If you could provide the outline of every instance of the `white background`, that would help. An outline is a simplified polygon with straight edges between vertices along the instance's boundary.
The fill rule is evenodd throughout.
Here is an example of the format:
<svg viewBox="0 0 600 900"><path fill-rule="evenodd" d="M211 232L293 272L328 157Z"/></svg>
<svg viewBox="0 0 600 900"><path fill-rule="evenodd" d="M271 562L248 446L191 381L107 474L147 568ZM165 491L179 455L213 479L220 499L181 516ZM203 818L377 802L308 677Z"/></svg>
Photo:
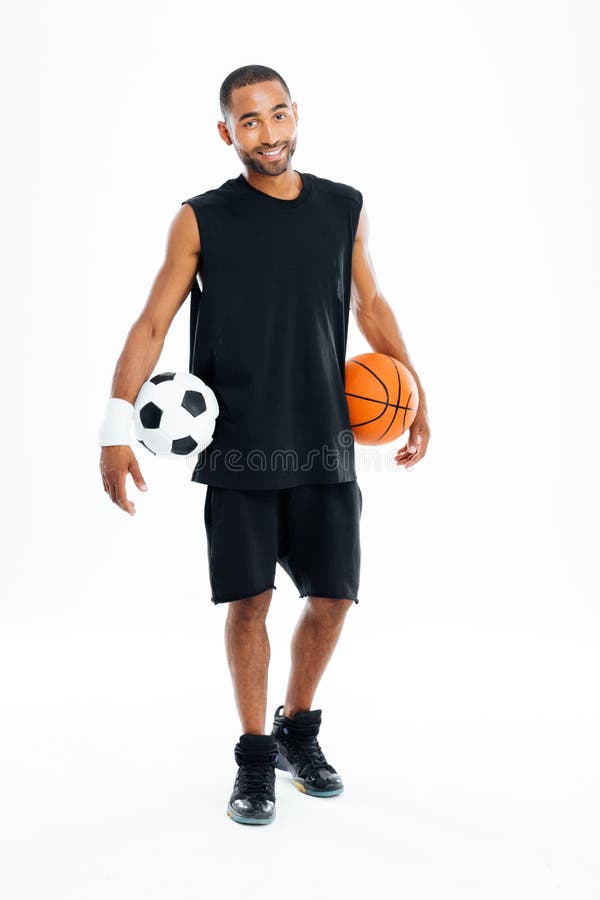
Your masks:
<svg viewBox="0 0 600 900"><path fill-rule="evenodd" d="M218 897L311 896L446 898L590 898L599 896L598 503L598 393L599 9L593 2L467 2L283 4L116 2L38 2L5 4L1 24L3 339L2 591L0 665L0 884L5 900L194 899L207 887ZM345 794L327 801L303 795L278 771L276 821L266 828L243 828L224 815L236 770L232 749L241 731L223 646L224 609L210 603L203 514L205 488L190 481L191 469L135 449L150 491L142 495L128 478L135 517L115 507L102 489L96 435L118 357L163 259L167 230L182 201L241 173L240 160L217 136L219 84L231 70L247 63L270 65L286 78L301 117L293 167L360 188L371 220L371 252L381 290L392 306L427 395L432 434L428 453L410 474L389 462L399 445L356 452L363 497L361 589L312 706L323 710L322 747L347 784ZM266 728L286 689L291 633L304 602L279 566L268 623L272 652ZM172 324L156 371L187 370L189 299ZM351 320L348 357L370 349Z"/></svg>

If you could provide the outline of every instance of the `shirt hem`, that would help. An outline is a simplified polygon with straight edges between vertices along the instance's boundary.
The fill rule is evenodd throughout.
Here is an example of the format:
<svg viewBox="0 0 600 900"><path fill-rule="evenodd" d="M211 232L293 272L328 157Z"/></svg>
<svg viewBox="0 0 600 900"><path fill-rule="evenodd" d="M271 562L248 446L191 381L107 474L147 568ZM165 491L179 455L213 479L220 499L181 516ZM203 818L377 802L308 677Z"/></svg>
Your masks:
<svg viewBox="0 0 600 900"><path fill-rule="evenodd" d="M357 481L356 472L336 473L325 473L308 475L304 478L298 478L297 474L281 481L265 483L257 483L256 479L251 483L242 478L236 479L223 479L212 473L194 472L191 477L192 482L209 486L228 488L242 490L269 490L282 489L307 484L336 484Z"/></svg>

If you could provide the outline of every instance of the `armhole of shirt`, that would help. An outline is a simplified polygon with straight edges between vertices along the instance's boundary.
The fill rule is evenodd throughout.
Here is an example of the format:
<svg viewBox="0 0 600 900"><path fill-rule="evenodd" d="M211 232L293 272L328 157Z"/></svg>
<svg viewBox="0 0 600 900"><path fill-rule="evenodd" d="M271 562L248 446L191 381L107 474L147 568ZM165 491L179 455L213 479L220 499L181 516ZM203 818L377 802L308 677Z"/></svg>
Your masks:
<svg viewBox="0 0 600 900"><path fill-rule="evenodd" d="M198 271L200 264L200 258L203 252L202 237L197 207L189 198L188 200L182 201L181 206L185 205L189 205L194 213L198 230L200 249L197 268L191 288L189 322L189 350L188 371L193 373L195 350L195 339L199 312L199 308L202 297L202 291L198 282Z"/></svg>
<svg viewBox="0 0 600 900"><path fill-rule="evenodd" d="M200 253L202 253L202 249L203 245L202 240L202 231L200 225L200 220L198 210L196 205L189 199L182 202L181 206L185 205L189 205L193 212L196 221L196 225L198 230L199 243L200 247Z"/></svg>
<svg viewBox="0 0 600 900"><path fill-rule="evenodd" d="M363 195L359 190L355 188L356 196L352 201L353 215L352 244L353 246L356 237L360 216L364 203L364 199Z"/></svg>

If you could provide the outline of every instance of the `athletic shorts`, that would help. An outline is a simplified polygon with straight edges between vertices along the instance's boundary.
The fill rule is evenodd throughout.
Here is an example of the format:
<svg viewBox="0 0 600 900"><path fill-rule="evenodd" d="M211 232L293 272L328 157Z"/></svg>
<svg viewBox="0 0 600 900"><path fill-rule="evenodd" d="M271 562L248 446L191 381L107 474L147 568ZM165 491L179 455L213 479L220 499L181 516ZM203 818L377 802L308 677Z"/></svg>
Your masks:
<svg viewBox="0 0 600 900"><path fill-rule="evenodd" d="M314 596L353 600L357 604L360 570L360 518L362 510L362 493L356 481L329 484L305 484L283 489L235 489L207 485L204 511L212 603L217 604L253 596L271 588L276 589L275 574L277 561L288 574L301 596Z"/></svg>

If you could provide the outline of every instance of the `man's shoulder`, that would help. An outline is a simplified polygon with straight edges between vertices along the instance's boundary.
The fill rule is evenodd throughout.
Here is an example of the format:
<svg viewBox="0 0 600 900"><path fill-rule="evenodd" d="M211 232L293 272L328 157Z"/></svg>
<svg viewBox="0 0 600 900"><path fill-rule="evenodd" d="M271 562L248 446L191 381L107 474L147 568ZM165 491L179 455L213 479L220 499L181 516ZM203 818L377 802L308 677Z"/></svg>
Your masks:
<svg viewBox="0 0 600 900"><path fill-rule="evenodd" d="M353 201L362 207L363 199L362 193L355 187L347 183L332 180L309 173L310 174L317 189L324 193L344 198Z"/></svg>
<svg viewBox="0 0 600 900"><path fill-rule="evenodd" d="M229 179L217 188L213 188L188 198L181 202L190 204L195 209L204 209L212 206L216 206L226 204L232 201L235 197L240 195L236 189L236 179Z"/></svg>

